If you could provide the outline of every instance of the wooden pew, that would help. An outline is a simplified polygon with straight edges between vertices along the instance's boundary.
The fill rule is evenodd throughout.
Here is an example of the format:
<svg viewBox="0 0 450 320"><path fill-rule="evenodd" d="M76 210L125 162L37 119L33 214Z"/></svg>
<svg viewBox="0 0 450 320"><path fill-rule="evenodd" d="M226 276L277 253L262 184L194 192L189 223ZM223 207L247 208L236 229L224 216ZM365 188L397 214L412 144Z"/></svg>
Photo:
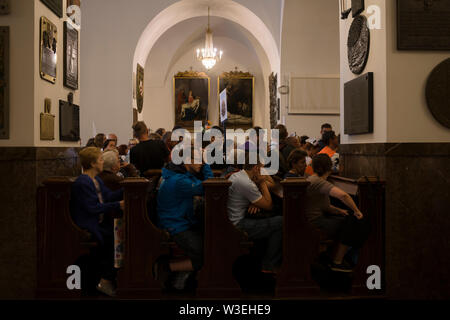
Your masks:
<svg viewBox="0 0 450 320"><path fill-rule="evenodd" d="M313 296L319 294L320 290L318 286L311 276L311 265L319 253L320 235L318 231L311 227L306 218L305 213L305 204L306 190L309 183L306 179L300 178L290 178L282 181L283 191L283 258L281 268L277 275L277 281L275 293L276 297L290 297Z"/></svg>
<svg viewBox="0 0 450 320"><path fill-rule="evenodd" d="M361 211L369 220L371 231L368 239L363 247L360 251L357 267L354 271L353 279L352 292L355 295L380 295L384 294L385 282L385 191L385 182L375 177L363 177L356 180L337 176L330 176L329 181L352 196ZM368 266L375 265L380 266L382 278L381 290L369 290L366 285L366 281L369 276L366 272Z"/></svg>
<svg viewBox="0 0 450 320"><path fill-rule="evenodd" d="M125 210L124 214L125 236L124 261L123 268L119 270L118 277L117 295L121 298L159 298L162 294L160 283L154 280L152 274L152 267L155 260L161 255L169 255L169 246L164 244L168 243L168 236L166 232L157 228L149 218L147 211L147 205L148 187L152 182L144 178L129 178L120 183L124 189ZM156 175L155 179L160 179Z"/></svg>
<svg viewBox="0 0 450 320"><path fill-rule="evenodd" d="M89 254L90 249L98 244L91 240L90 234L86 231L81 229L74 224L70 215L69 205L71 185L76 178L64 177L53 177L44 181L43 186L39 187L37 194L37 288L36 295L38 299L55 298L80 298L81 290L68 290L66 282L69 275L66 272L68 266L76 264L77 259L83 255Z"/></svg>
<svg viewBox="0 0 450 320"><path fill-rule="evenodd" d="M231 184L229 180L218 178L213 178L203 182L205 193L205 224L204 247L204 264L198 275L198 281L197 296L204 298L237 298L241 296L241 290L239 285L232 274L233 264L239 256L247 254L251 245L247 238L246 234L238 230L229 220L227 210L228 189Z"/></svg>

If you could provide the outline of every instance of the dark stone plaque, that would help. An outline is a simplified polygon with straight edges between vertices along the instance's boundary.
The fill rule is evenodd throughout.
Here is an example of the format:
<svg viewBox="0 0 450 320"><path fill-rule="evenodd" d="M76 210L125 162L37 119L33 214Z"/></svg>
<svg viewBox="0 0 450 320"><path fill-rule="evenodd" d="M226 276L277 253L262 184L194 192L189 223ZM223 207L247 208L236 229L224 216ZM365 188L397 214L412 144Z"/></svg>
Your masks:
<svg viewBox="0 0 450 320"><path fill-rule="evenodd" d="M137 64L136 79L136 100L138 112L141 113L143 108L144 92L144 69L141 65Z"/></svg>
<svg viewBox="0 0 450 320"><path fill-rule="evenodd" d="M59 107L60 141L72 141L76 142L80 140L80 125L79 110L79 106L65 101L59 100Z"/></svg>
<svg viewBox="0 0 450 320"><path fill-rule="evenodd" d="M64 82L64 86L76 90L78 89L78 51L78 31L69 25L68 22L64 22Z"/></svg>
<svg viewBox="0 0 450 320"><path fill-rule="evenodd" d="M426 87L426 100L429 109L437 121L448 128L450 128L450 58L448 58L433 69L428 79Z"/></svg>
<svg viewBox="0 0 450 320"><path fill-rule="evenodd" d="M450 50L450 0L397 0L397 46L399 50Z"/></svg>
<svg viewBox="0 0 450 320"><path fill-rule="evenodd" d="M349 67L351 71L355 74L361 74L365 67L368 59L370 47L370 31L368 27L367 20L365 16L360 15L354 19L351 25L349 32L347 44L348 50L348 57Z"/></svg>
<svg viewBox="0 0 450 320"><path fill-rule="evenodd" d="M0 0L0 15L8 15L10 12L10 0Z"/></svg>
<svg viewBox="0 0 450 320"><path fill-rule="evenodd" d="M365 10L365 5L364 0L352 0L352 17L355 17L359 15L359 14Z"/></svg>
<svg viewBox="0 0 450 320"><path fill-rule="evenodd" d="M10 30L8 26L0 27L0 139L9 139L9 76L9 38Z"/></svg>
<svg viewBox="0 0 450 320"><path fill-rule="evenodd" d="M370 72L359 77L344 84L344 133L350 135L372 133L373 131L373 73Z"/></svg>
<svg viewBox="0 0 450 320"><path fill-rule="evenodd" d="M41 0L42 4L43 3L60 18L64 17L63 16L63 1L61 0Z"/></svg>

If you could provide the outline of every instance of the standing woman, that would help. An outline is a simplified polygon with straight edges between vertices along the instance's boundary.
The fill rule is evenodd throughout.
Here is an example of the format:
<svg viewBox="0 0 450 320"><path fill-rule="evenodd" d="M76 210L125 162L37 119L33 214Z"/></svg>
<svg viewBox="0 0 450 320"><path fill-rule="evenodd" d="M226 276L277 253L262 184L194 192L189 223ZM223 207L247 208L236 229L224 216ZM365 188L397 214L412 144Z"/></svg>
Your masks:
<svg viewBox="0 0 450 320"><path fill-rule="evenodd" d="M101 274L101 279L97 286L97 290L107 295L111 296L115 296L115 290L114 283L117 271L114 267L114 227L111 223L112 219L105 218L105 215L124 209L123 193L122 190L111 192L97 175L103 171L103 160L101 151L97 148L93 147L86 147L79 153L83 174L78 177L72 186L70 205L70 209L73 220L79 227L88 230L99 244L95 252Z"/></svg>

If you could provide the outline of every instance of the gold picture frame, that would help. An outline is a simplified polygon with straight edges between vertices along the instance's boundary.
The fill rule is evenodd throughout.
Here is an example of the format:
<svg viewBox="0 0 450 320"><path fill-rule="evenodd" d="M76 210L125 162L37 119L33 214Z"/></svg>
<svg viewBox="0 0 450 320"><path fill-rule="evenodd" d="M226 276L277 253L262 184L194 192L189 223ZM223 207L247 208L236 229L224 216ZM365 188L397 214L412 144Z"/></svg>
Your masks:
<svg viewBox="0 0 450 320"><path fill-rule="evenodd" d="M228 117L226 124L227 129L241 129L246 130L253 127L254 119L253 121L255 94L254 86L255 84L255 77L251 73L239 71L238 72L237 67L235 71L227 72L222 73L218 78L218 87L217 98L219 110L219 118L220 116L220 107L219 103L220 99L220 93L230 84L232 91L227 91L227 99ZM249 91L251 87L251 94Z"/></svg>
<svg viewBox="0 0 450 320"><path fill-rule="evenodd" d="M56 83L57 75L57 38L58 33L56 25L51 22L50 20L43 16L42 16L40 20L40 57L39 61L40 69L40 74L41 78L52 83Z"/></svg>
<svg viewBox="0 0 450 320"><path fill-rule="evenodd" d="M206 73L193 71L178 72L173 79L173 91L175 114L175 125L185 128L190 130L194 128L194 121L202 121L202 125L206 122L209 108L210 86L210 78Z"/></svg>

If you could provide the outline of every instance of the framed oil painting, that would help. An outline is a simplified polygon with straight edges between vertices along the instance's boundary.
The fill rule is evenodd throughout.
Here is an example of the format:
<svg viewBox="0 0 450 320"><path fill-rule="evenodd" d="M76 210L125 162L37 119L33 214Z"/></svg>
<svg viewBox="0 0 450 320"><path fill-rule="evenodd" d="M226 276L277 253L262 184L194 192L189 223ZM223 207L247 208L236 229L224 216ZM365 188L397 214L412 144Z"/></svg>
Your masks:
<svg viewBox="0 0 450 320"><path fill-rule="evenodd" d="M45 17L41 17L40 24L40 74L41 78L48 81L52 83L56 83L57 71L57 29L56 25L51 22Z"/></svg>
<svg viewBox="0 0 450 320"><path fill-rule="evenodd" d="M194 121L202 121L203 124L206 121L209 103L210 85L210 78L203 72L187 71L185 72L181 72L174 76L174 93L175 115L175 124L183 127L187 129L192 129L194 126Z"/></svg>
<svg viewBox="0 0 450 320"><path fill-rule="evenodd" d="M218 79L218 96L225 88L227 91L227 102L228 114L226 126L231 129L247 129L253 127L253 115L254 93L254 78L253 74L236 71L231 71L233 72L223 73Z"/></svg>
<svg viewBox="0 0 450 320"><path fill-rule="evenodd" d="M9 139L9 75L9 58L10 30L9 26L2 26L0 29L0 139Z"/></svg>
<svg viewBox="0 0 450 320"><path fill-rule="evenodd" d="M78 31L75 29L69 26L68 22L64 22L64 82L64 86L76 90L78 89L78 51Z"/></svg>

